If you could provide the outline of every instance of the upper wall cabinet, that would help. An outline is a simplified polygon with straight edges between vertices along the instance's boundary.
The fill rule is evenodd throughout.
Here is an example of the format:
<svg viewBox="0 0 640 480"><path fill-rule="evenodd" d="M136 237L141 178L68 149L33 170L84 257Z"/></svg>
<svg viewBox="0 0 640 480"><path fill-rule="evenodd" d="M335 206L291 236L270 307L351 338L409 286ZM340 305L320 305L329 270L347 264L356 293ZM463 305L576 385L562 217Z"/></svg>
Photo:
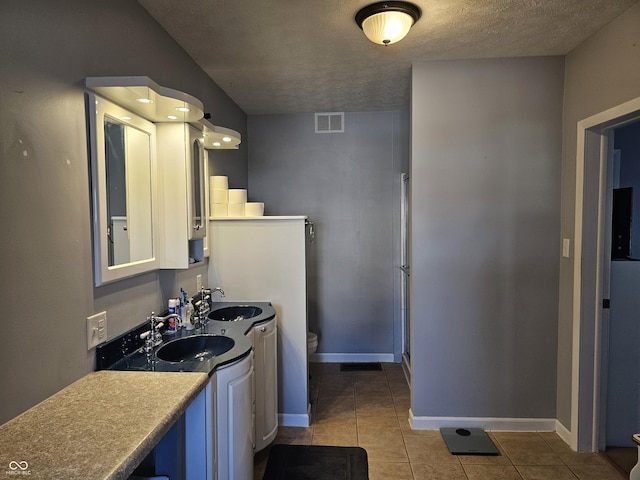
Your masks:
<svg viewBox="0 0 640 480"><path fill-rule="evenodd" d="M101 95L87 94L92 184L94 263L94 274L96 286L163 267L172 262L165 259L165 233L172 232L176 225L165 220L164 183L165 175L158 170L159 160L155 152L160 141L156 121L184 132L190 128L186 122L197 122L203 117L203 105L195 98L178 91L159 86L147 77L91 77L86 79L86 86ZM201 146L193 160L198 167L183 164L181 169L174 168L173 184L166 187L170 193L185 186L190 175L199 175L198 186L189 190L190 195L206 194L204 151ZM193 149L196 144L186 145L183 133L171 147L182 152L181 157L184 161L186 149ZM193 223L205 214L206 202L203 198L188 221ZM185 239L183 249L189 248ZM186 206L181 217L187 215ZM201 131L195 137L202 137Z"/></svg>
<svg viewBox="0 0 640 480"><path fill-rule="evenodd" d="M196 126L189 124L158 123L157 128L158 161L162 195L162 213L161 218L163 237L162 268L187 268L192 263L202 261L206 255L204 249L208 215L207 161L202 130Z"/></svg>

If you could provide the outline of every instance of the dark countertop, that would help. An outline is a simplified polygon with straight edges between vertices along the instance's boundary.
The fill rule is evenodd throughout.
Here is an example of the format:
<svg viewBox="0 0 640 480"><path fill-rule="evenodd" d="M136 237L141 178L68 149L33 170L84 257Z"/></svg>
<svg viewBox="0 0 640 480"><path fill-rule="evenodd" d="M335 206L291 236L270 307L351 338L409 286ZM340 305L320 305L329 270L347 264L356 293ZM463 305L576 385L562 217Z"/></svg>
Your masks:
<svg viewBox="0 0 640 480"><path fill-rule="evenodd" d="M210 376L220 367L238 360L249 354L252 348L251 341L245 336L253 326L273 319L276 313L270 302L212 302L211 313L226 307L245 305L257 306L262 309L262 313L254 317L236 321L223 321L209 320L203 328L190 330L182 329L174 334L163 333L163 343L154 350L154 354L150 356L137 350L107 365L99 365L99 368L111 370L172 372L201 372L206 373ZM235 344L228 352L202 361L169 362L155 358L155 351L163 345L173 340L198 334L221 335L227 336L234 340ZM120 337L111 341L118 345ZM140 332L140 326L135 330ZM100 350L96 353L100 355Z"/></svg>

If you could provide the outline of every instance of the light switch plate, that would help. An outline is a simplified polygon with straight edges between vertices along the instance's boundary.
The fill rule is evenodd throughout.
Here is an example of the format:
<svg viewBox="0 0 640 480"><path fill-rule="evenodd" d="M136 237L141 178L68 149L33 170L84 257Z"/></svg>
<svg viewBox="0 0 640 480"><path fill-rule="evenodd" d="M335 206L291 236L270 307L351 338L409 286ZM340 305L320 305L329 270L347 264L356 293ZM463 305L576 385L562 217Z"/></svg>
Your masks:
<svg viewBox="0 0 640 480"><path fill-rule="evenodd" d="M200 274L199 273L196 277L196 290L199 292L201 290L202 286L202 275Z"/></svg>
<svg viewBox="0 0 640 480"><path fill-rule="evenodd" d="M107 340L107 312L105 311L87 317L87 338L88 350L90 350L101 343Z"/></svg>
<svg viewBox="0 0 640 480"><path fill-rule="evenodd" d="M570 239L566 238L563 238L562 245L562 254L564 258L569 258L570 256Z"/></svg>

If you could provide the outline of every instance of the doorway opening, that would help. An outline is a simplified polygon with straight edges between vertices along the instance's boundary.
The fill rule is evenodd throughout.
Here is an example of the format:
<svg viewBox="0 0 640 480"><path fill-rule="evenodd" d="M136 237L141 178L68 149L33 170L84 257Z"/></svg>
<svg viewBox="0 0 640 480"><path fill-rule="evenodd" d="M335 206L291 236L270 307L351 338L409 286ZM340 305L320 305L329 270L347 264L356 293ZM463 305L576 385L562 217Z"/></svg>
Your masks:
<svg viewBox="0 0 640 480"><path fill-rule="evenodd" d="M402 362L408 381L410 378L411 366L410 355L411 357L410 346L411 335L409 307L410 303L410 298L409 277L410 273L409 260L409 175L403 172L401 180L401 205L400 220L401 224L400 261L401 277L400 294L401 300L400 304L401 312L402 334Z"/></svg>
<svg viewBox="0 0 640 480"><path fill-rule="evenodd" d="M570 441L571 446L578 451L601 451L607 448L607 394L608 390L610 317L609 302L610 297L612 201L614 170L614 132L640 120L640 97L578 122L578 136L576 162L576 177L574 259L572 378L572 410Z"/></svg>

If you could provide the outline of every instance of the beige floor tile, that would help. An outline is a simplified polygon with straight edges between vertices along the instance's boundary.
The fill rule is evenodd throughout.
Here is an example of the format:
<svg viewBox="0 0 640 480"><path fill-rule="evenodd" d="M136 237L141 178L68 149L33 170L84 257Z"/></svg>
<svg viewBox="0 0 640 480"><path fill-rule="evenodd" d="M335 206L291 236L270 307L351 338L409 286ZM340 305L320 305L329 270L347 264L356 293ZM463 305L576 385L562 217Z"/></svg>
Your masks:
<svg viewBox="0 0 640 480"><path fill-rule="evenodd" d="M327 375L323 374L320 378L319 384L321 389L330 389L336 386L353 386L354 384L353 375L349 373L350 374L335 374Z"/></svg>
<svg viewBox="0 0 640 480"><path fill-rule="evenodd" d="M608 462L600 455L596 453L579 453L570 451L563 453L558 453L558 455L565 464L570 466L587 465L603 465Z"/></svg>
<svg viewBox="0 0 640 480"><path fill-rule="evenodd" d="M459 464L433 464L411 463L414 476L414 480L468 480L461 465Z"/></svg>
<svg viewBox="0 0 640 480"><path fill-rule="evenodd" d="M360 383L355 385L355 389L356 397L376 396L377 397L387 397L391 398L391 391L387 383Z"/></svg>
<svg viewBox="0 0 640 480"><path fill-rule="evenodd" d="M388 385L387 377L383 371L375 371L373 372L354 372L353 378L356 386L366 384L370 385L377 384L381 384Z"/></svg>
<svg viewBox="0 0 640 480"><path fill-rule="evenodd" d="M326 413L331 413L338 416L344 413L354 413L356 405L354 397L344 397L346 396L332 397L320 396L317 405L317 414Z"/></svg>
<svg viewBox="0 0 640 480"><path fill-rule="evenodd" d="M351 435L318 435L314 434L312 438L312 445L339 446L358 446L358 438L355 433Z"/></svg>
<svg viewBox="0 0 640 480"><path fill-rule="evenodd" d="M409 461L402 436L399 434L395 435L388 435L384 436L374 435L358 435L358 444L367 451L369 461L376 462L399 462L404 463Z"/></svg>
<svg viewBox="0 0 640 480"><path fill-rule="evenodd" d="M311 445L312 441L312 433L303 433L305 434L289 435L278 435L273 443L275 444L304 445Z"/></svg>
<svg viewBox="0 0 640 480"><path fill-rule="evenodd" d="M509 457L504 454L499 455L458 455L459 461L464 465L512 465Z"/></svg>
<svg viewBox="0 0 640 480"><path fill-rule="evenodd" d="M354 387L352 383L348 382L337 382L335 383L319 384L318 389L319 394L323 396L330 396L349 395L354 396Z"/></svg>
<svg viewBox="0 0 640 480"><path fill-rule="evenodd" d="M415 480L409 463L378 462L373 462L369 461L369 480Z"/></svg>
<svg viewBox="0 0 640 480"><path fill-rule="evenodd" d="M509 458L514 465L565 465L556 453L540 435L536 433L520 432L492 432L493 437L498 442L501 449Z"/></svg>
<svg viewBox="0 0 640 480"><path fill-rule="evenodd" d="M522 478L514 466L481 465L464 465L463 468L469 480L522 480Z"/></svg>
<svg viewBox="0 0 640 480"><path fill-rule="evenodd" d="M524 480L576 480L577 478L570 469L569 467L556 465L558 466L520 466L516 467L518 471Z"/></svg>
<svg viewBox="0 0 640 480"><path fill-rule="evenodd" d="M397 416L357 416L357 431L359 436L384 435L401 435L401 432Z"/></svg>
<svg viewBox="0 0 640 480"><path fill-rule="evenodd" d="M314 422L312 426L314 435L357 435L357 426L355 417L331 417L329 418L321 419Z"/></svg>
<svg viewBox="0 0 640 480"><path fill-rule="evenodd" d="M561 459L566 465L602 465L608 462L600 455L596 453L579 453L575 452L554 432L545 432L539 434Z"/></svg>
<svg viewBox="0 0 640 480"><path fill-rule="evenodd" d="M621 480L627 478L600 455L591 453L576 454L555 432L488 432L503 454L499 456L457 456L450 453L438 430L412 430L408 420L411 395L400 364L383 364L383 372L341 372L338 364L313 364L310 368L311 375L312 427L280 427L275 443L310 445L362 446L367 451L369 462L369 479L374 480ZM269 447L255 456L255 480L261 480L268 458Z"/></svg>
<svg viewBox="0 0 640 480"><path fill-rule="evenodd" d="M324 375L335 374L351 374L351 372L341 372L340 367L341 367L341 363L322 363L322 374Z"/></svg>
<svg viewBox="0 0 640 480"><path fill-rule="evenodd" d="M438 436L433 435L415 436L404 436L405 444L408 455L411 462L430 464L452 463L459 464L459 459L450 453L438 432ZM425 431L429 433L434 431Z"/></svg>
<svg viewBox="0 0 640 480"><path fill-rule="evenodd" d="M368 397L362 398L358 397L356 401L356 414L359 416L391 416L395 417L396 413L393 402L390 397Z"/></svg>
<svg viewBox="0 0 640 480"><path fill-rule="evenodd" d="M569 467L577 477L580 480L626 480L627 476L623 474L612 466L607 464L603 465L587 465L571 466Z"/></svg>
<svg viewBox="0 0 640 480"><path fill-rule="evenodd" d="M397 416L399 421L400 427L404 437L408 437L412 436L425 437L440 437L440 432L437 430L416 430L412 429L408 416L401 416L399 413Z"/></svg>

